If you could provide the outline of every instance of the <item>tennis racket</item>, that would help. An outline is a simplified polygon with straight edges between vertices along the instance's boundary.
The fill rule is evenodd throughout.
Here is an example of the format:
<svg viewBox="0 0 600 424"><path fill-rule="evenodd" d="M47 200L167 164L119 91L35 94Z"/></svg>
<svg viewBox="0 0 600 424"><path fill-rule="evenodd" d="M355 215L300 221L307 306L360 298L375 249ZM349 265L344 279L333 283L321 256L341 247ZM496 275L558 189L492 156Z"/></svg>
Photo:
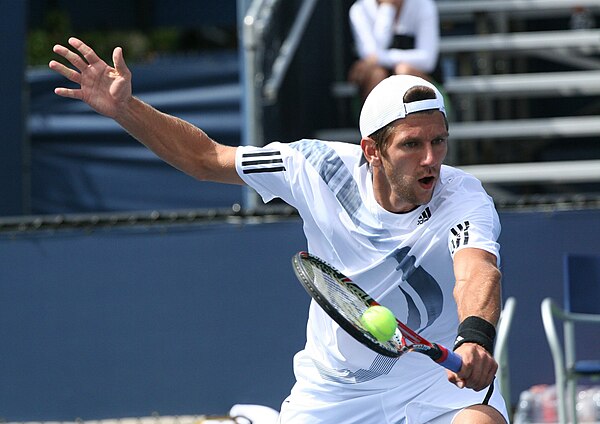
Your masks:
<svg viewBox="0 0 600 424"><path fill-rule="evenodd" d="M363 325L360 319L362 315L368 308L379 304L346 276L322 260L306 252L299 252L292 257L293 268L298 279L310 295L331 318L350 335L364 345L376 352L389 357L399 357L408 352L417 352L426 355L440 365L454 372L458 372L463 364L459 355L438 344L432 343L427 340L396 319L398 326L395 336L391 340L384 342L378 341Z"/></svg>

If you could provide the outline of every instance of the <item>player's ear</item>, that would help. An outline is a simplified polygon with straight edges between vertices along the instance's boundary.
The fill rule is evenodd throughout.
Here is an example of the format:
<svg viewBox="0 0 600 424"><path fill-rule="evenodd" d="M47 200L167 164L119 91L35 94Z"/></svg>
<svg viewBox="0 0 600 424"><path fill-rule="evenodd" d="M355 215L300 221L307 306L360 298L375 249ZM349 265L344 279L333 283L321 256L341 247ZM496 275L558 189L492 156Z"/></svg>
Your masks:
<svg viewBox="0 0 600 424"><path fill-rule="evenodd" d="M366 159L368 163L372 166L379 166L381 162L380 153L376 146L375 142L372 138L368 137L361 138L361 148Z"/></svg>

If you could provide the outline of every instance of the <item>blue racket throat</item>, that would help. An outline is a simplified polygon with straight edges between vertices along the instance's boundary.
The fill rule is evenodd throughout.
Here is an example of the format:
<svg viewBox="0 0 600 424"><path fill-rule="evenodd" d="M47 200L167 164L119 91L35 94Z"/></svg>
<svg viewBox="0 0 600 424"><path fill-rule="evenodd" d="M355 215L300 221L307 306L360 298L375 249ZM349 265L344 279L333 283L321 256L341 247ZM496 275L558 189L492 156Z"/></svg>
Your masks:
<svg viewBox="0 0 600 424"><path fill-rule="evenodd" d="M461 357L457 354L453 352L434 343L434 345L441 354L437 359L434 359L435 362L449 370L458 373L462 366L462 361Z"/></svg>

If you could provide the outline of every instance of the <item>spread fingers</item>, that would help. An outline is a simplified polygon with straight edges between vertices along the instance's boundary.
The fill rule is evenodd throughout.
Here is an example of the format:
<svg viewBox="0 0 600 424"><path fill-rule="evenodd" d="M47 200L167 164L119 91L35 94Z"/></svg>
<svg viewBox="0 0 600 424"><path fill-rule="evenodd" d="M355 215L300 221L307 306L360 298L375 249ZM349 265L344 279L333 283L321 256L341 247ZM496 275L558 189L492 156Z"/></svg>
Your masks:
<svg viewBox="0 0 600 424"><path fill-rule="evenodd" d="M78 72L56 61L52 60L49 64L49 68L57 72L69 80L80 85L81 81L81 74Z"/></svg>
<svg viewBox="0 0 600 424"><path fill-rule="evenodd" d="M80 56L76 53L65 47L57 44L53 47L53 51L57 54L63 57L67 60L80 71L83 71L89 64Z"/></svg>

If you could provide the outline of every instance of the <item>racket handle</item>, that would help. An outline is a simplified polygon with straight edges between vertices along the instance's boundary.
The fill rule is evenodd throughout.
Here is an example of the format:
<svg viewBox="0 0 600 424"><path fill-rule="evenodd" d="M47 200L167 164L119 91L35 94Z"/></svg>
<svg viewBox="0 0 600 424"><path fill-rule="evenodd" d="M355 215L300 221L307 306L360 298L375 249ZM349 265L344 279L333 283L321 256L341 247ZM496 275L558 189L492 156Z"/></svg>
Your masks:
<svg viewBox="0 0 600 424"><path fill-rule="evenodd" d="M460 356L454 352L449 350L443 346L436 344L434 344L441 353L440 357L437 359L435 359L435 362L449 370L455 372L455 373L459 372L462 366L462 360Z"/></svg>

